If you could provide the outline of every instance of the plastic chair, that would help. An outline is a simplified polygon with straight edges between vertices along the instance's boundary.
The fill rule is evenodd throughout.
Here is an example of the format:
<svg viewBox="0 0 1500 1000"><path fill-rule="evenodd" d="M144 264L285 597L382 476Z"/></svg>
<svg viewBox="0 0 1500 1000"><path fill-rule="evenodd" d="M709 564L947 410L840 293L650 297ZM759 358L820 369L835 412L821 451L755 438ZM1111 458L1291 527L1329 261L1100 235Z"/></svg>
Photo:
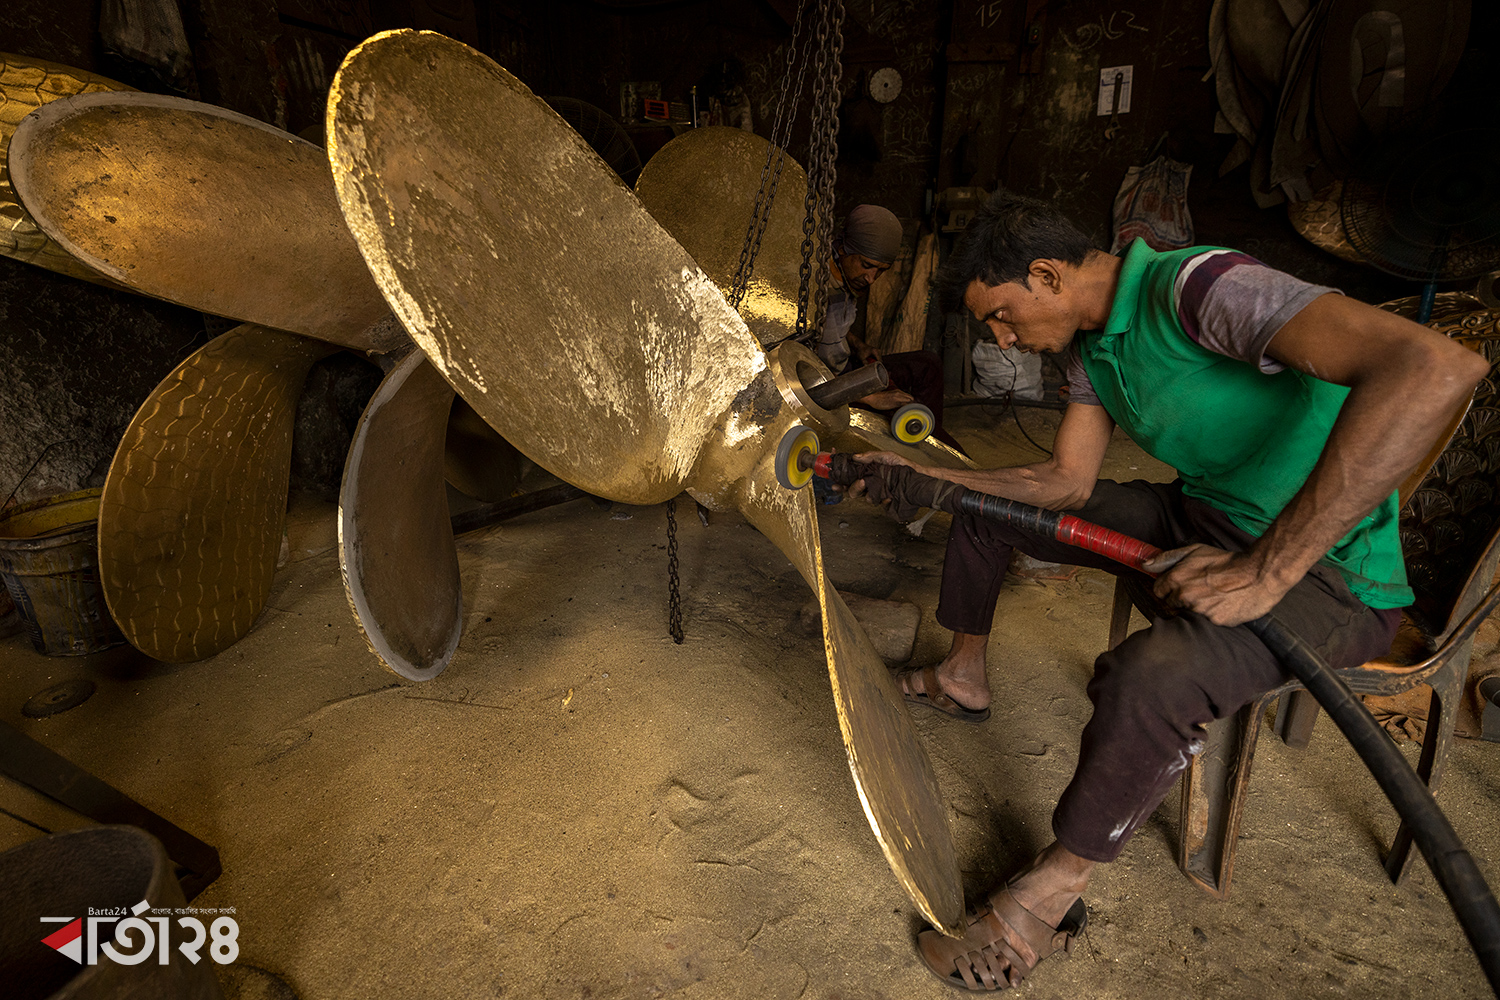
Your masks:
<svg viewBox="0 0 1500 1000"><path fill-rule="evenodd" d="M1442 441L1397 492L1403 507L1402 534L1409 576L1419 603L1406 611L1391 652L1385 657L1337 673L1356 694L1391 696L1426 683L1432 692L1425 736L1417 771L1433 790L1440 782L1470 664L1475 630L1500 601L1500 586L1490 587L1500 566L1500 521L1490 524L1496 513L1493 473L1500 472L1500 411L1494 371L1473 400L1458 411ZM1178 864L1189 879L1212 895L1223 899L1230 889L1238 836L1260 724L1270 704L1280 698L1273 728L1288 746L1305 748L1319 712L1317 703L1299 682L1289 682L1209 727L1204 748L1182 775ZM1114 649L1127 635L1132 606L1153 620L1160 612L1149 595L1118 577L1111 618L1109 648ZM1399 883L1410 864L1411 835L1403 822L1384 861L1388 875ZM1496 362L1500 357L1500 338L1459 336L1455 337ZM1465 535L1485 540L1483 545L1463 544ZM1483 485L1482 491L1464 487L1465 480Z"/></svg>

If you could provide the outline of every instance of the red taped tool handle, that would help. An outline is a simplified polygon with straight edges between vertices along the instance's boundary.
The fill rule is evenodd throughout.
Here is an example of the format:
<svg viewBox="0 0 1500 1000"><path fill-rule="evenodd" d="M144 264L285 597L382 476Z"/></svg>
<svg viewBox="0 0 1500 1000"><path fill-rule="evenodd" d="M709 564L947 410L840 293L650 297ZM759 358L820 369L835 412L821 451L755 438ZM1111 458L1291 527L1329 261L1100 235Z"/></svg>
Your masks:
<svg viewBox="0 0 1500 1000"><path fill-rule="evenodd" d="M815 475L821 478L826 479L830 478L832 454L828 452L820 452L815 457L813 463L813 471Z"/></svg>
<svg viewBox="0 0 1500 1000"><path fill-rule="evenodd" d="M1141 571L1143 563L1159 555L1163 550L1146 542L1064 513L1059 520L1056 535L1058 540L1105 556Z"/></svg>

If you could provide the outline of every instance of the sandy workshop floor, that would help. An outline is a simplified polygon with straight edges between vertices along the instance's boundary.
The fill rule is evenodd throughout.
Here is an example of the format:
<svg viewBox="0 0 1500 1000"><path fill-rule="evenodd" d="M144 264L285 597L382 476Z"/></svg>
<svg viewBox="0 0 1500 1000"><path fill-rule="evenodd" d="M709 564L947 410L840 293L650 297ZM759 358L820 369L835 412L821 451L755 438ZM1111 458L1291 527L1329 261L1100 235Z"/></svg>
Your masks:
<svg viewBox="0 0 1500 1000"><path fill-rule="evenodd" d="M294 559L279 573L267 612L247 639L211 661L173 667L117 653L88 660L38 657L19 635L0 642L0 716L218 847L225 871L199 904L237 907L242 961L275 971L305 1000L372 997L809 998L863 1000L954 996L918 963L911 942L921 923L887 867L861 813L844 760L816 626L801 614L811 595L783 556L737 517L717 514L707 528L681 507L686 643L676 647L665 634L664 511L579 501L460 538L467 627L452 666L426 685L398 681L366 651L339 584L332 506L296 506L289 530ZM1091 932L1071 959L1047 961L1020 991L1030 997L1483 997L1489 992L1443 897L1420 860L1407 886L1390 886L1376 859L1396 823L1374 783L1325 717L1305 752L1262 739L1230 900L1213 901L1175 869L1175 791L1116 864L1101 869L1089 893ZM1050 838L1049 814L1074 765L1079 731L1091 711L1083 689L1106 634L1110 578L1089 570L1068 581L1012 580L1002 595L990 659L996 713L979 728L922 712L916 717L947 795L967 888L976 893L1011 873ZM830 572L841 590L918 605L917 659L938 658L948 637L933 621L946 526L935 520L918 540L865 504L843 503L820 515ZM1460 740L1439 799L1493 882L1500 882L1500 747ZM953 411L952 427L982 461L1022 461L1033 455L1012 422L975 407ZM21 702L46 685L91 675L100 689L84 706L39 722L20 715ZM1168 474L1120 438L1106 472L1122 478ZM3 806L47 826L80 822L7 786ZM1049 441L1055 414L1027 409L1020 417L1039 440ZM0 815L0 847L38 832Z"/></svg>

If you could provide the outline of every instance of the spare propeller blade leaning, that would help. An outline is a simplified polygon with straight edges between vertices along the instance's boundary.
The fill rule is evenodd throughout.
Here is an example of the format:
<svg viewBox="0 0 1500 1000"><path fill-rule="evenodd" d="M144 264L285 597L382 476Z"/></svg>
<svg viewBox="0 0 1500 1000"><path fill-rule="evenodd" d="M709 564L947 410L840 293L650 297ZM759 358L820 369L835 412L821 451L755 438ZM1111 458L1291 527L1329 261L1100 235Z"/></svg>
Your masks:
<svg viewBox="0 0 1500 1000"><path fill-rule="evenodd" d="M84 93L107 91L130 91L134 89L118 82L75 68L30 57L0 52L0 254L64 274L93 282L113 285L97 272L74 258L39 229L30 215L22 206L11 184L7 164L7 150L13 133L23 119L42 104Z"/></svg>
<svg viewBox="0 0 1500 1000"><path fill-rule="evenodd" d="M460 641L462 600L459 570L443 478L443 442L454 394L419 351L413 351L388 373L361 416L346 462L339 507L339 559L347 597L371 649L388 668L412 681L429 680L445 669Z"/></svg>
<svg viewBox="0 0 1500 1000"><path fill-rule="evenodd" d="M295 136L224 108L146 93L92 93L44 104L18 125L10 146L10 171L16 191L40 228L73 256L129 289L206 312L310 336L362 351L389 351L405 344L344 225L322 149Z"/></svg>
<svg viewBox="0 0 1500 1000"><path fill-rule="evenodd" d="M296 403L309 367L332 350L325 343L246 324L225 333L189 356L155 388L127 426L107 476L98 514L100 575L109 610L132 645L153 657L170 662L197 661L222 651L247 633L265 606L283 537Z"/></svg>
<svg viewBox="0 0 1500 1000"><path fill-rule="evenodd" d="M549 471L594 494L638 504L669 499L685 487L711 507L741 506L792 556L828 606L830 669L857 786L872 824L903 885L930 920L952 930L961 924L961 891L943 805L900 697L868 672L886 673L879 660L848 653L860 644L858 626L832 602L816 561L817 535L806 500L784 497L768 471L777 440L796 419L751 333L698 267L572 129L508 73L469 47L435 34L404 31L377 35L350 52L333 83L328 116L329 154L345 214L377 281L413 338L458 392L501 434ZM887 787L891 774L926 775L909 787Z"/></svg>

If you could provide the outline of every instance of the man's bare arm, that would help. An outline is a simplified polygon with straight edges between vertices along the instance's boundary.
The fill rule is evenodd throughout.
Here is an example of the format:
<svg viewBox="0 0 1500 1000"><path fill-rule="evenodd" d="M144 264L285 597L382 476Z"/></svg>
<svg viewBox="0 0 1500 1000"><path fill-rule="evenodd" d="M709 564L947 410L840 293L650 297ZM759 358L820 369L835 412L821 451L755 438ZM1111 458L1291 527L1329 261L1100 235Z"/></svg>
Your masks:
<svg viewBox="0 0 1500 1000"><path fill-rule="evenodd" d="M1485 359L1434 331L1380 309L1330 293L1315 300L1284 326L1269 343L1266 354L1287 365L1350 389L1321 457L1304 485L1261 538L1246 553L1232 554L1203 545L1175 552L1181 560L1157 581L1157 595L1203 614L1221 626L1244 623L1269 611L1326 552L1384 500L1425 456L1488 369Z"/></svg>
<svg viewBox="0 0 1500 1000"><path fill-rule="evenodd" d="M955 482L976 490L1054 510L1076 509L1088 500L1096 483L1114 426L1113 421L1102 406L1074 403L1067 407L1053 445L1053 456L1046 461L1029 465L985 470L956 469L914 464L892 453L863 453L856 456L860 460L910 466L925 475Z"/></svg>

